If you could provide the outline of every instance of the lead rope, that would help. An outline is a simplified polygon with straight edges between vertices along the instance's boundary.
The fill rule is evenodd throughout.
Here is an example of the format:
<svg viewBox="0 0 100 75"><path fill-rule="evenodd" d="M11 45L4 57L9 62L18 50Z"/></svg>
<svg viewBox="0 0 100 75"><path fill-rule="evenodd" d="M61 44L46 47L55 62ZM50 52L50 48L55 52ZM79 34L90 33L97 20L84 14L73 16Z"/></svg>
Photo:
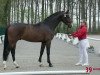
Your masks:
<svg viewBox="0 0 100 75"><path fill-rule="evenodd" d="M70 39L72 39L70 34L69 31L69 27L67 27L67 34Z"/></svg>

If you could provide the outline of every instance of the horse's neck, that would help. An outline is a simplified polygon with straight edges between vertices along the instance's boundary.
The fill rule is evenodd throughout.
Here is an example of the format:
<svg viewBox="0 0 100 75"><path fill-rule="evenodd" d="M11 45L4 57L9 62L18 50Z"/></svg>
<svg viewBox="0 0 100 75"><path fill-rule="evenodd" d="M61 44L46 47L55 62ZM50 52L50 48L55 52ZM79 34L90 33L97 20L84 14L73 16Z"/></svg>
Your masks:
<svg viewBox="0 0 100 75"><path fill-rule="evenodd" d="M50 27L50 29L54 31L56 27L57 27L60 22L60 18L59 20L57 16L56 18L48 20L49 21L44 21L43 23L48 26Z"/></svg>

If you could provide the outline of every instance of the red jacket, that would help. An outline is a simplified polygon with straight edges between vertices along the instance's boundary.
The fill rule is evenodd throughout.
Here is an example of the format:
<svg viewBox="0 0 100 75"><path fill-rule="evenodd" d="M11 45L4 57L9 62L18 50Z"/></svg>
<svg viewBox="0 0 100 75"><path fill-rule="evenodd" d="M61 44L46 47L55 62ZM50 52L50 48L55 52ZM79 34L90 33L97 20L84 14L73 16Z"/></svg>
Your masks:
<svg viewBox="0 0 100 75"><path fill-rule="evenodd" d="M81 25L78 29L78 30L71 35L74 37L78 37L79 40L86 39L87 35L87 29L86 25Z"/></svg>

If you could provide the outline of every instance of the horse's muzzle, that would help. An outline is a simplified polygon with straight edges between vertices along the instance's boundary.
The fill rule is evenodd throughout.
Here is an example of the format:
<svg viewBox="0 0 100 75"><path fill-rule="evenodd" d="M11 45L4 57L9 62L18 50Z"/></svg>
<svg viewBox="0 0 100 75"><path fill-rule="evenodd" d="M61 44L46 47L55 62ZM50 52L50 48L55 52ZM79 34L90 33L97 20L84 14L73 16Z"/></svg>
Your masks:
<svg viewBox="0 0 100 75"><path fill-rule="evenodd" d="M73 27L72 26L69 22L68 27L69 28Z"/></svg>

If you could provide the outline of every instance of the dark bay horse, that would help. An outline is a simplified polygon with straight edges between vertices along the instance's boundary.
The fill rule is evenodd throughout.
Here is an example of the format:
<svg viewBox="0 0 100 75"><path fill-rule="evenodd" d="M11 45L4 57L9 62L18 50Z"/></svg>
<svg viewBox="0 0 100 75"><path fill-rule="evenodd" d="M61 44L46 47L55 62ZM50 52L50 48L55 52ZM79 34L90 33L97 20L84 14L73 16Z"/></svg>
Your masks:
<svg viewBox="0 0 100 75"><path fill-rule="evenodd" d="M53 39L54 35L54 31L55 29L61 21L65 23L67 25L68 25L69 28L71 28L71 24L72 22L69 16L69 11L65 12L64 11L61 11L57 12L53 14L48 17L43 21L36 24L31 25L33 24L16 23L8 25L8 26L5 33L4 47L3 54L3 58L4 70L6 67L6 63L9 53L10 52L11 52L13 61L15 66L16 66L17 69L19 66L15 60L15 53L16 45L17 41L22 39L30 42L41 42L41 47L39 60L37 61L41 62L42 54L43 56L44 49L46 46L47 54L47 62L49 63L49 67L52 67L53 66L50 60L50 50L51 40Z"/></svg>

